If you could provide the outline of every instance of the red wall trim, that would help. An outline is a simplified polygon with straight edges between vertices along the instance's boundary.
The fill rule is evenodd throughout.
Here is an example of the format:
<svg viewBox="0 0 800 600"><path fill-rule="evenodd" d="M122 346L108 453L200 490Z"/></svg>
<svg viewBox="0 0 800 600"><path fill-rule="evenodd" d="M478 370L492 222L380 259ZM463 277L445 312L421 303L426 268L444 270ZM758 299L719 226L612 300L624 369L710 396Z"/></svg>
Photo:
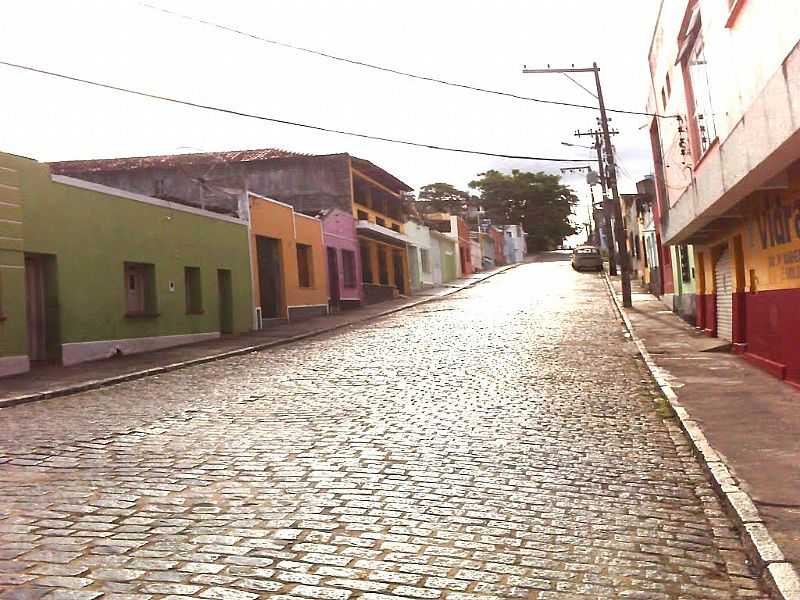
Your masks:
<svg viewBox="0 0 800 600"><path fill-rule="evenodd" d="M743 292L734 292L732 295L732 343L737 344L746 343L747 339L746 330L746 294Z"/></svg>
<svg viewBox="0 0 800 600"><path fill-rule="evenodd" d="M747 352L742 355L747 361L765 370L771 374L781 379L786 379L786 365L772 361L760 356Z"/></svg>
<svg viewBox="0 0 800 600"><path fill-rule="evenodd" d="M748 354L768 363L784 367L784 377L788 380L800 382L800 314L800 288L793 289L771 290L744 294L745 300L746 322L745 333L748 345Z"/></svg>
<svg viewBox="0 0 800 600"><path fill-rule="evenodd" d="M725 25L726 28L731 28L733 25L746 1L747 0L733 0Z"/></svg>
<svg viewBox="0 0 800 600"><path fill-rule="evenodd" d="M716 310L716 294L705 294L703 303L704 307L704 330L706 334L713 337L717 335Z"/></svg>
<svg viewBox="0 0 800 600"><path fill-rule="evenodd" d="M696 294L696 327L701 329L705 329L705 322L706 318L705 311L706 295L702 294Z"/></svg>

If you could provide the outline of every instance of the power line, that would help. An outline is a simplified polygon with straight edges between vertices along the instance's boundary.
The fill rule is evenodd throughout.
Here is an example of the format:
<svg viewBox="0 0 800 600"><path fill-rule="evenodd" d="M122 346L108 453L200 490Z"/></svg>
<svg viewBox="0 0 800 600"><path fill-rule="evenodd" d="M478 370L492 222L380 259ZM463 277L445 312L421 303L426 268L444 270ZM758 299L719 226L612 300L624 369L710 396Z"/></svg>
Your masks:
<svg viewBox="0 0 800 600"><path fill-rule="evenodd" d="M210 105L194 102L90 80L24 65L4 61L0 61L0 65L83 84L138 96L215 112L302 128L397 144L458 153L488 156L502 158L548 162L583 162L588 159L575 159L506 154L436 145L336 129L271 117Z"/></svg>
<svg viewBox="0 0 800 600"><path fill-rule="evenodd" d="M515 99L553 105L594 110L599 110L599 106L595 106L524 96L508 92L489 89L408 72L331 54L326 52L272 39L267 38L245 31L197 17L180 13L161 7L144 2L137 2L140 6L186 20L246 37L272 45L318 56L333 60L400 76L487 94L497 95ZM668 115L619 109L606 108L607 112L640 116L649 116L661 118L674 118L674 115ZM579 83L575 82L578 86L583 87Z"/></svg>

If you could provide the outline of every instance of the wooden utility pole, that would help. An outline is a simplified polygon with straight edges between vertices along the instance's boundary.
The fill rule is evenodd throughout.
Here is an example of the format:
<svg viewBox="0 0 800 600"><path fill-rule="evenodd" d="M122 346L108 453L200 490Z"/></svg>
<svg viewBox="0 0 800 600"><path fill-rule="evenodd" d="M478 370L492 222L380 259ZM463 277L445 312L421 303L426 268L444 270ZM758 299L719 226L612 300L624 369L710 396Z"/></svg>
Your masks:
<svg viewBox="0 0 800 600"><path fill-rule="evenodd" d="M617 185L615 159L608 122L599 75L599 68L595 61L591 68L587 68L543 69L523 69L523 73L529 74L534 73L583 73L590 72L594 73L600 116L600 123L604 149L608 166L606 173L608 185L611 190L613 201L614 230L617 244L622 287L623 303L625 307L632 307L630 272L630 266L627 248L627 238L622 217L621 203Z"/></svg>
<svg viewBox="0 0 800 600"><path fill-rule="evenodd" d="M575 135L578 137L589 135L594 137L594 142L593 147L597 152L598 172L602 191L603 227L608 244L609 274L613 276L617 275L616 253L614 249L614 240L616 236L612 230L612 210L611 201L608 194L608 188L606 180L606 173L602 151L601 131L597 130L586 132L576 131ZM619 132L614 131L610 131L611 136Z"/></svg>

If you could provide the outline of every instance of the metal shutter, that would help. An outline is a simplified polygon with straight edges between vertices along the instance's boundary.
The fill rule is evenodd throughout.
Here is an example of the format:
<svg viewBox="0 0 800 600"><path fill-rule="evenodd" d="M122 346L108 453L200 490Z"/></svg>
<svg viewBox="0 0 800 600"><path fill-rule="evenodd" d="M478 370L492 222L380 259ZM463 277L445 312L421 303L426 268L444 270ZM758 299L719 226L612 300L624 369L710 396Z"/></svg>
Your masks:
<svg viewBox="0 0 800 600"><path fill-rule="evenodd" d="M717 260L714 271L714 275L716 295L716 310L717 332L718 337L728 341L732 341L732 291L733 293L731 266L731 256L729 250L726 248Z"/></svg>

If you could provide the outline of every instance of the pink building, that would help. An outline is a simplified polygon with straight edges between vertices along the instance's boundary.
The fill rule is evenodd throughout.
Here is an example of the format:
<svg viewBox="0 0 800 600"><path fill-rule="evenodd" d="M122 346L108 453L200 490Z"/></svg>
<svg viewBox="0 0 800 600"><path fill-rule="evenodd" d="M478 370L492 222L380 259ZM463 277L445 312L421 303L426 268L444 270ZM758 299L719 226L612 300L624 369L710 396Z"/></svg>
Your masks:
<svg viewBox="0 0 800 600"><path fill-rule="evenodd" d="M681 259L675 282L696 282L696 325L707 333L732 343L732 350L800 388L800 227L800 3L796 0L767 1L749 0L664 0L661 4L649 55L651 82L648 110L662 116L651 121L650 128L663 244L676 247L687 260Z"/></svg>
<svg viewBox="0 0 800 600"><path fill-rule="evenodd" d="M322 220L323 240L326 250L326 261L328 274L329 294L329 303L332 309L353 307L361 304L363 297L362 279L359 246L356 234L356 223L353 217L349 212L336 208L330 208L315 214Z"/></svg>

